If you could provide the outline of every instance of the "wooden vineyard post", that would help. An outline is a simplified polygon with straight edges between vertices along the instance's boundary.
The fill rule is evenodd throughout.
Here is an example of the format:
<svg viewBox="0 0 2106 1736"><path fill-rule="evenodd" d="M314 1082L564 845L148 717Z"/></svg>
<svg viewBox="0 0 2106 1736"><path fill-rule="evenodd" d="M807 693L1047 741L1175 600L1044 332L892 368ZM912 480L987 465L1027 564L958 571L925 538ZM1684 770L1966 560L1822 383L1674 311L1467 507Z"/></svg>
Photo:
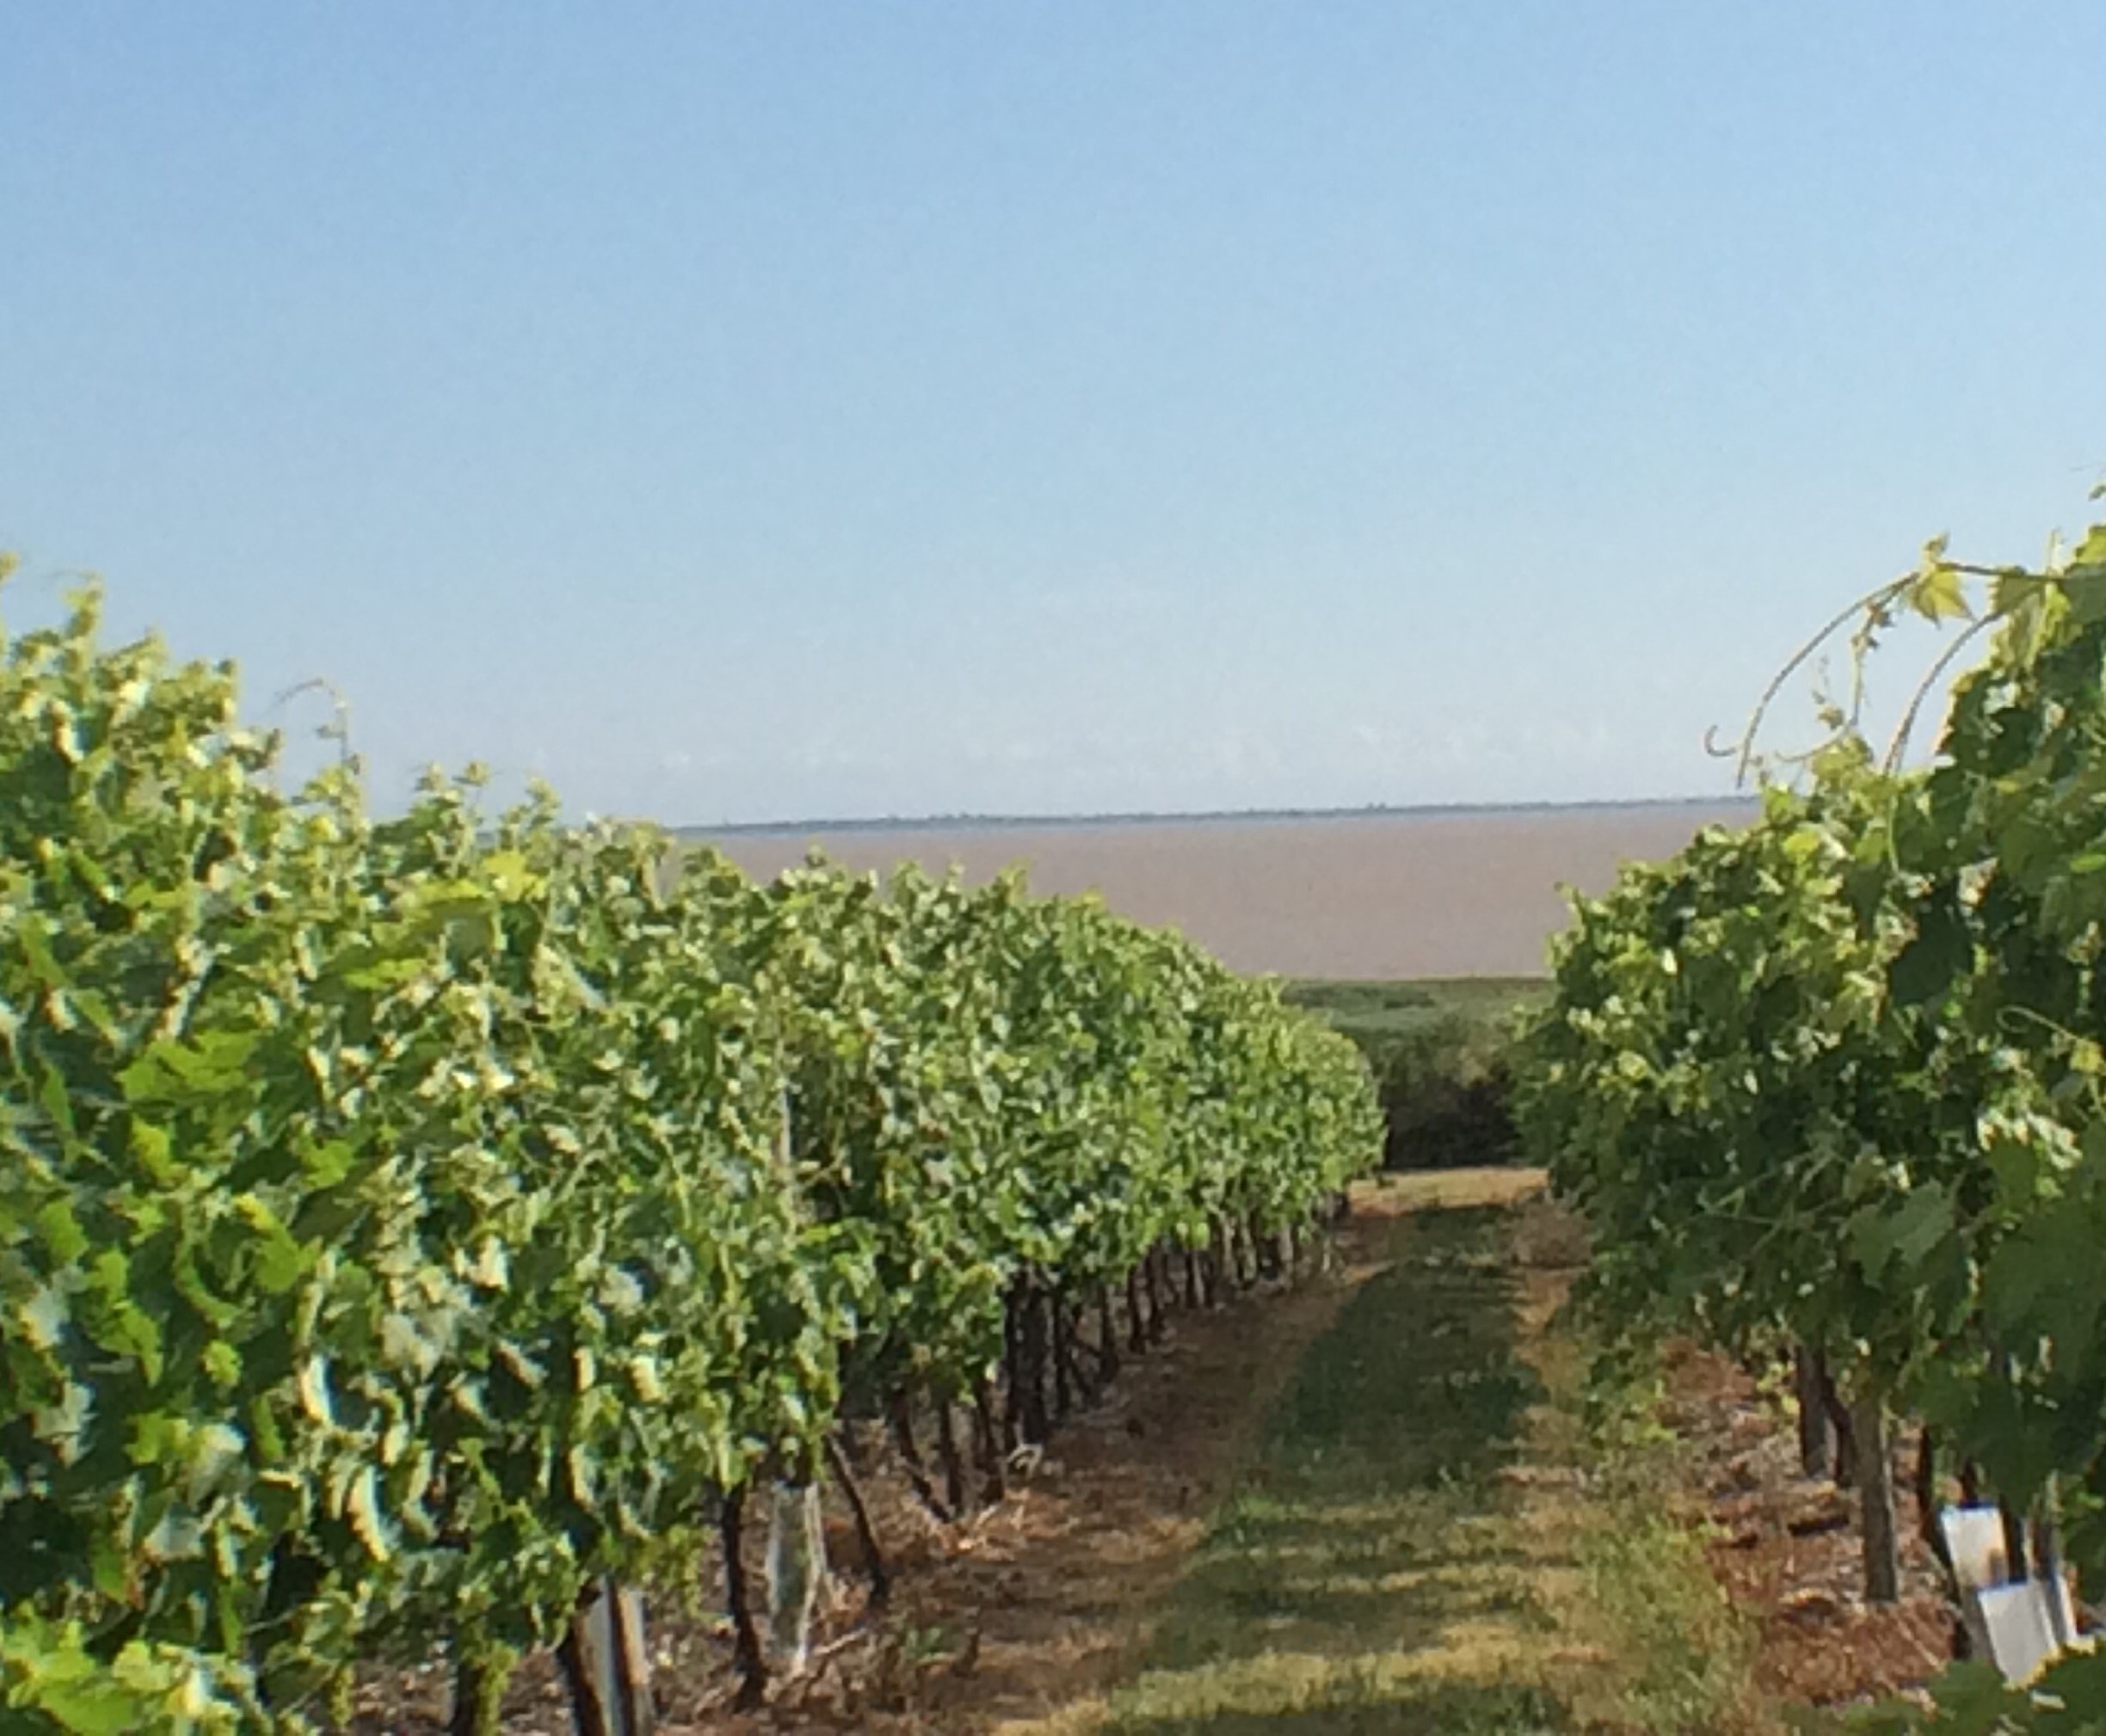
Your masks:
<svg viewBox="0 0 2106 1736"><path fill-rule="evenodd" d="M1003 1375L1002 1443L1005 1453L1013 1453L1024 1442L1023 1413L1025 1376L1025 1318L1028 1304L1028 1278L1020 1271L1012 1283L1004 1303L1002 1371Z"/></svg>
<svg viewBox="0 0 2106 1736"><path fill-rule="evenodd" d="M1834 1437L1833 1480L1840 1486L1856 1486L1859 1475L1857 1432L1850 1408L1844 1404L1835 1386L1832 1374L1822 1359L1817 1359L1822 1402L1830 1420Z"/></svg>
<svg viewBox="0 0 2106 1736"><path fill-rule="evenodd" d="M2007 1579L2012 1583L2025 1581L2030 1575L2029 1544L2025 1516L2006 1499L1999 1496L1998 1503L2004 1537Z"/></svg>
<svg viewBox="0 0 2106 1736"><path fill-rule="evenodd" d="M935 1399L938 1458L944 1473L946 1503L955 1518L963 1518L968 1511L969 1499L963 1464L956 1434L952 1400L948 1395L939 1394Z"/></svg>
<svg viewBox="0 0 2106 1736"><path fill-rule="evenodd" d="M930 1480L914 1434L911 1395L903 1386L894 1390L887 1403L896 1446L908 1478L910 1487L924 1507L942 1523L951 1524L955 1515L938 1496Z"/></svg>
<svg viewBox="0 0 2106 1736"><path fill-rule="evenodd" d="M777 1658L793 1677L803 1672L809 1657L812 1624L828 1571L819 1487L814 1481L784 1481L773 1485L767 1557L770 1637Z"/></svg>
<svg viewBox="0 0 2106 1736"><path fill-rule="evenodd" d="M1883 1401L1875 1394L1860 1400L1855 1429L1863 1551L1864 1594L1869 1604L1892 1604L1900 1599L1900 1573L1898 1536L1891 1453Z"/></svg>
<svg viewBox="0 0 2106 1736"><path fill-rule="evenodd" d="M890 1578L876 1533L851 1460L839 1434L828 1434L825 1445L829 1466L848 1502L864 1556L871 1604L880 1606L889 1599Z"/></svg>
<svg viewBox="0 0 2106 1736"><path fill-rule="evenodd" d="M609 1628L610 1661L626 1736L654 1736L655 1707L651 1689L650 1657L646 1642L644 1604L640 1589L618 1586L610 1582L603 1599Z"/></svg>
<svg viewBox="0 0 2106 1736"><path fill-rule="evenodd" d="M1051 1317L1050 1350L1054 1391L1054 1418L1056 1422L1065 1422L1071 1413L1075 1399L1071 1377L1072 1359L1069 1343L1070 1321L1064 1284L1057 1284L1042 1295L1041 1305L1050 1310Z"/></svg>
<svg viewBox="0 0 2106 1736"><path fill-rule="evenodd" d="M1801 1344L1793 1349L1794 1393L1798 1422L1798 1439L1802 1473L1810 1478L1828 1479L1836 1476L1836 1433L1827 1404L1826 1372L1820 1355Z"/></svg>
<svg viewBox="0 0 2106 1736"><path fill-rule="evenodd" d="M1018 1363L1022 1388L1017 1411L1021 1440L1027 1444L1042 1445L1050 1438L1050 1423L1046 1402L1045 1377L1050 1346L1045 1293L1037 1282L1026 1280L1020 1300L1021 1317Z"/></svg>
<svg viewBox="0 0 2106 1736"><path fill-rule="evenodd" d="M1100 1357L1082 1328L1084 1308L1062 1301L1058 1306L1062 1328L1059 1335L1059 1353L1072 1394L1082 1407L1093 1407L1101 1397L1105 1379ZM1085 1366L1081 1353L1086 1348L1098 1359L1095 1370Z"/></svg>
<svg viewBox="0 0 2106 1736"><path fill-rule="evenodd" d="M1939 1508L1937 1435L1931 1424L1920 1424L1912 1483L1919 1535L1949 1580L1956 1587L1953 1559L1937 1517Z"/></svg>
<svg viewBox="0 0 2106 1736"><path fill-rule="evenodd" d="M1006 1459L998 1434L992 1394L987 1380L983 1378L975 1385L973 1400L976 1447L982 1479L982 1499L988 1505L998 1505L1006 1499Z"/></svg>
<svg viewBox="0 0 2106 1736"><path fill-rule="evenodd" d="M603 1579L596 1584L594 1594L574 1618L558 1650L558 1659L570 1693L577 1736L652 1736L655 1722L641 1591Z"/></svg>
<svg viewBox="0 0 2106 1736"><path fill-rule="evenodd" d="M724 1564L726 1597L734 1632L735 1659L742 1681L736 1705L745 1711L758 1708L764 1700L769 1678L752 1610L751 1591L745 1568L743 1542L744 1487L726 1493L720 1510L719 1527Z"/></svg>

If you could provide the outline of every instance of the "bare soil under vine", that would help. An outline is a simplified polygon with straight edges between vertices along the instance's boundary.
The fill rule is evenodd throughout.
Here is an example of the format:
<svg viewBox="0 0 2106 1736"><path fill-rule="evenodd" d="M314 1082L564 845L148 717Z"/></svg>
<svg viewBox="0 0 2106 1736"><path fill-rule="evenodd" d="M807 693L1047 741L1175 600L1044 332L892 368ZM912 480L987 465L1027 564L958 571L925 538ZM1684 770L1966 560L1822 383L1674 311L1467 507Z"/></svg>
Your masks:
<svg viewBox="0 0 2106 1736"><path fill-rule="evenodd" d="M779 1684L763 1709L738 1713L717 1573L705 1554L653 1591L650 1643L665 1736L736 1736L852 1730L950 1736L1231 1736L1429 1729L1518 1736L1560 1730L1774 1729L1780 1701L1836 1705L1921 1683L1943 1662L1946 1622L1928 1560L1917 1552L1900 1608L1869 1611L1857 1600L1852 1503L1796 1475L1788 1418L1770 1395L1725 1359L1679 1349L1667 1364L1668 1484L1649 1505L1689 1547L1664 1569L1647 1556L1623 1596L1642 1619L1616 1626L1619 1524L1576 1425L1580 1351L1555 1322L1577 1258L1533 1171L1506 1169L1387 1178L1358 1190L1329 1273L1173 1317L1169 1342L1128 1364L1105 1403L1070 1420L1006 1502L949 1526L929 1517L889 1451L873 1453L865 1487L895 1582L887 1608L868 1608L846 1510L828 1517L835 1572L809 1671ZM359 1685L356 1736L434 1736L446 1727L444 1671L373 1671ZM551 1662L537 1657L519 1671L504 1708L507 1732L556 1736L570 1729L567 1702ZM1376 1425L1397 1443L1401 1471L1363 1437ZM1349 1393L1353 1416L1334 1413L1323 1394Z"/></svg>

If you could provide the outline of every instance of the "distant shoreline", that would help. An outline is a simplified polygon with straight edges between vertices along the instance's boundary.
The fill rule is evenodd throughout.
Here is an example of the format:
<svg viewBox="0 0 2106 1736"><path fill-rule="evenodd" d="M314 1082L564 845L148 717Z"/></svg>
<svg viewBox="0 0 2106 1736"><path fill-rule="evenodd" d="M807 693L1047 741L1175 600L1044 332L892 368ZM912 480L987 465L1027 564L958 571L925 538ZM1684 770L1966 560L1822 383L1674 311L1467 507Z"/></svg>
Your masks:
<svg viewBox="0 0 2106 1736"><path fill-rule="evenodd" d="M1563 887L1597 896L1612 885L1624 862L1667 860L1706 827L1750 825L1762 812L1757 800L1687 797L1616 802L1453 804L1055 817L950 816L906 821L812 822L683 832L676 848L718 851L758 882L770 882L817 847L848 873L887 876L907 860L939 877L955 871L965 885L986 884L1009 868L1027 867L1031 886L1043 895L1099 896L1110 908L1145 926L1179 929L1238 971L1335 981L1540 975L1550 939L1572 920Z"/></svg>
<svg viewBox="0 0 2106 1736"><path fill-rule="evenodd" d="M834 818L681 825L669 829L678 840L736 836L759 837L813 833L926 833L964 830L982 831L1416 818L1733 808L1756 809L1761 798L1753 795L1727 795L1497 803L1456 803L1341 808L1274 809L1032 816L961 814L913 817Z"/></svg>

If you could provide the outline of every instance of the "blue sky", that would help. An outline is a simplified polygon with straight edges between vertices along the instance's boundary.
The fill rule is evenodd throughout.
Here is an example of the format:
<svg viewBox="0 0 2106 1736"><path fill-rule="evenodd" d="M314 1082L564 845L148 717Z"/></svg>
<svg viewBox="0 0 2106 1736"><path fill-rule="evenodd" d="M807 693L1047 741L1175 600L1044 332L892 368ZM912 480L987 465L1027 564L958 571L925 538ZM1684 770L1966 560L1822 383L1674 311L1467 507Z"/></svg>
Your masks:
<svg viewBox="0 0 2106 1736"><path fill-rule="evenodd" d="M576 807L687 822L961 810L1042 812L1672 795L1722 789L1700 734L1733 723L1802 631L1945 528L1968 553L2029 557L2103 471L2106 9L2092 5L1105 3L109 5L0 0L0 541L27 561L5 600L11 621L48 614L67 569L102 572L120 626L158 625L182 651L239 658L256 713L295 680L332 678L384 799L432 760L549 776Z"/></svg>

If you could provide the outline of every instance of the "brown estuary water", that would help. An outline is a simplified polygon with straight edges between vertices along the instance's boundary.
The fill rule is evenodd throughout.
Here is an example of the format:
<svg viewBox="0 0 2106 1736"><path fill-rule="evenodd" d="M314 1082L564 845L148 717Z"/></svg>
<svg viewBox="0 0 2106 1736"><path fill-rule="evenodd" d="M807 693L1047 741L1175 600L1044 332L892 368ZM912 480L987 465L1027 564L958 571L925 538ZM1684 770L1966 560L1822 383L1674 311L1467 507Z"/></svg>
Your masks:
<svg viewBox="0 0 2106 1736"><path fill-rule="evenodd" d="M1027 867L1033 888L1055 894L1098 890L1111 908L1148 926L1173 926L1240 970L1303 977L1367 980L1543 974L1548 940L1567 920L1561 885L1597 893L1610 883L1620 862L1671 856L1707 823L1745 824L1755 812L1752 803L1720 801L1532 808L1373 811L1316 815L694 829L683 840L717 846L753 875L770 877L816 846L852 869L884 871L909 859L938 872L954 865L976 883L1013 864Z"/></svg>

